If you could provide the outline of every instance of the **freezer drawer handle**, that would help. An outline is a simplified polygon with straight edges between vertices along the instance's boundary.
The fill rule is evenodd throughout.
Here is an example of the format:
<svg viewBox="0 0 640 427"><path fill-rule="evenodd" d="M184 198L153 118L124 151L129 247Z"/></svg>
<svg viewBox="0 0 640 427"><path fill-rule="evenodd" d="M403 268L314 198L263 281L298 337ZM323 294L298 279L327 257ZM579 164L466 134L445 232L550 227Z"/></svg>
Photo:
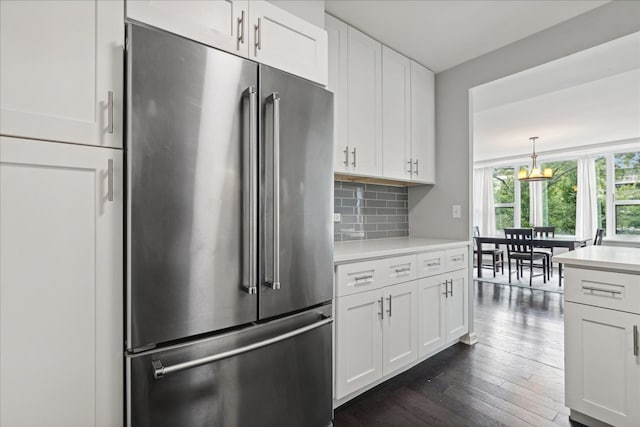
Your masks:
<svg viewBox="0 0 640 427"><path fill-rule="evenodd" d="M278 93L274 92L265 100L273 105L273 276L271 281L267 281L267 285L276 291L281 288L280 277L280 267L279 263L280 247L280 153L280 97Z"/></svg>
<svg viewBox="0 0 640 427"><path fill-rule="evenodd" d="M244 96L249 97L249 138L246 139L246 145L244 148L244 163L249 166L244 168L245 170L243 194L245 228L248 232L245 235L243 244L244 260L244 266L243 268L245 276L243 280L243 290L250 294L257 294L256 280L257 275L255 270L257 249L257 225L256 180L255 171L257 168L257 91L255 87L251 86L245 90Z"/></svg>
<svg viewBox="0 0 640 427"><path fill-rule="evenodd" d="M242 347L232 350L197 359L164 367L160 360L152 361L153 374L155 379L162 378L169 374L189 369L211 363L274 344L329 324L333 322L333 318L325 318L317 322L272 338Z"/></svg>

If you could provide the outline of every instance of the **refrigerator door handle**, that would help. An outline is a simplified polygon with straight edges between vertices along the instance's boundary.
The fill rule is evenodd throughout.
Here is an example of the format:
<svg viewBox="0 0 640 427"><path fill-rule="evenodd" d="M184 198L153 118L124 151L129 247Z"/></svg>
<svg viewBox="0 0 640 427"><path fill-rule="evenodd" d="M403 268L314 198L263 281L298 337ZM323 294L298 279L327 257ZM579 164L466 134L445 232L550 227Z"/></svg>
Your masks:
<svg viewBox="0 0 640 427"><path fill-rule="evenodd" d="M169 374L178 372L207 364L248 352L294 337L323 326L333 322L333 318L329 317L314 323L291 331L284 334L242 347L197 359L168 366L164 366L160 360L156 360L152 361L152 365L153 375L155 379L162 378Z"/></svg>
<svg viewBox="0 0 640 427"><path fill-rule="evenodd" d="M245 171L243 189L244 217L245 227L243 250L244 262L243 270L244 276L242 289L250 294L257 294L256 255L257 257L257 225L256 178L255 174L257 169L257 91L255 87L251 86L244 91L243 99L246 95L249 99L249 137L245 138L244 157Z"/></svg>
<svg viewBox="0 0 640 427"><path fill-rule="evenodd" d="M273 249L273 276L271 281L267 281L267 285L276 291L281 288L280 277L280 267L279 263L280 247L280 97L278 93L274 91L265 101L273 104Z"/></svg>

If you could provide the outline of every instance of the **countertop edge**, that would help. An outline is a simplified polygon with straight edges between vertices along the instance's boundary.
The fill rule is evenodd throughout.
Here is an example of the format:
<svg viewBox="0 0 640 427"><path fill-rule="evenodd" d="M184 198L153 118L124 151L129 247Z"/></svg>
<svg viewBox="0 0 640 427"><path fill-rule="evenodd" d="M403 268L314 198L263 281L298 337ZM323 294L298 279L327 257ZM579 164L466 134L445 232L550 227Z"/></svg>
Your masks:
<svg viewBox="0 0 640 427"><path fill-rule="evenodd" d="M335 255L334 253L334 265L339 265L368 260L383 258L393 256L397 256L408 255L432 251L456 248L469 245L471 241L462 240L458 241L454 241L413 246L401 248L395 248L383 249L367 252L363 252L355 254Z"/></svg>
<svg viewBox="0 0 640 427"><path fill-rule="evenodd" d="M579 248L574 251L570 251L553 257L553 262L560 263L566 266L573 267L591 269L617 271L631 274L640 275L640 251L636 248L608 247L612 249L595 249L592 245L584 248ZM608 248L599 246L595 248ZM601 254L603 259L598 259Z"/></svg>

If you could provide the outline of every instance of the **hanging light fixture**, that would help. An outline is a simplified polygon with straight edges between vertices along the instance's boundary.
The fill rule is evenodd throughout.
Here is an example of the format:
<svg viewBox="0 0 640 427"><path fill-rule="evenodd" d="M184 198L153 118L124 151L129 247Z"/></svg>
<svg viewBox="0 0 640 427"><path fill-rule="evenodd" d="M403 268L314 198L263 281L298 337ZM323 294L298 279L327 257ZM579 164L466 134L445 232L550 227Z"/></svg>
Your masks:
<svg viewBox="0 0 640 427"><path fill-rule="evenodd" d="M530 172L525 168L520 169L518 173L518 179L521 181L543 181L552 178L553 173L551 168L544 168L542 171L537 165L537 155L535 151L535 142L539 137L532 137L528 138L533 142L532 165Z"/></svg>

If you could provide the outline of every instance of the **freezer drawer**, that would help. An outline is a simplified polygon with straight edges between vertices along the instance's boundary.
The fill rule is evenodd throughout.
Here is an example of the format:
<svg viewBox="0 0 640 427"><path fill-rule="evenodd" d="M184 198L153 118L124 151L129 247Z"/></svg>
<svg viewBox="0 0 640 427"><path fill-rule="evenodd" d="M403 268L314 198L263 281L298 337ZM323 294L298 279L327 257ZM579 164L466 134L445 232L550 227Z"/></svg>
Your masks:
<svg viewBox="0 0 640 427"><path fill-rule="evenodd" d="M332 418L332 373L331 304L310 311L217 337L173 347L169 349L139 354L127 359L128 391L128 424L132 426L317 426L328 426ZM189 362L235 351L245 350L234 356L193 367L184 366Z"/></svg>

